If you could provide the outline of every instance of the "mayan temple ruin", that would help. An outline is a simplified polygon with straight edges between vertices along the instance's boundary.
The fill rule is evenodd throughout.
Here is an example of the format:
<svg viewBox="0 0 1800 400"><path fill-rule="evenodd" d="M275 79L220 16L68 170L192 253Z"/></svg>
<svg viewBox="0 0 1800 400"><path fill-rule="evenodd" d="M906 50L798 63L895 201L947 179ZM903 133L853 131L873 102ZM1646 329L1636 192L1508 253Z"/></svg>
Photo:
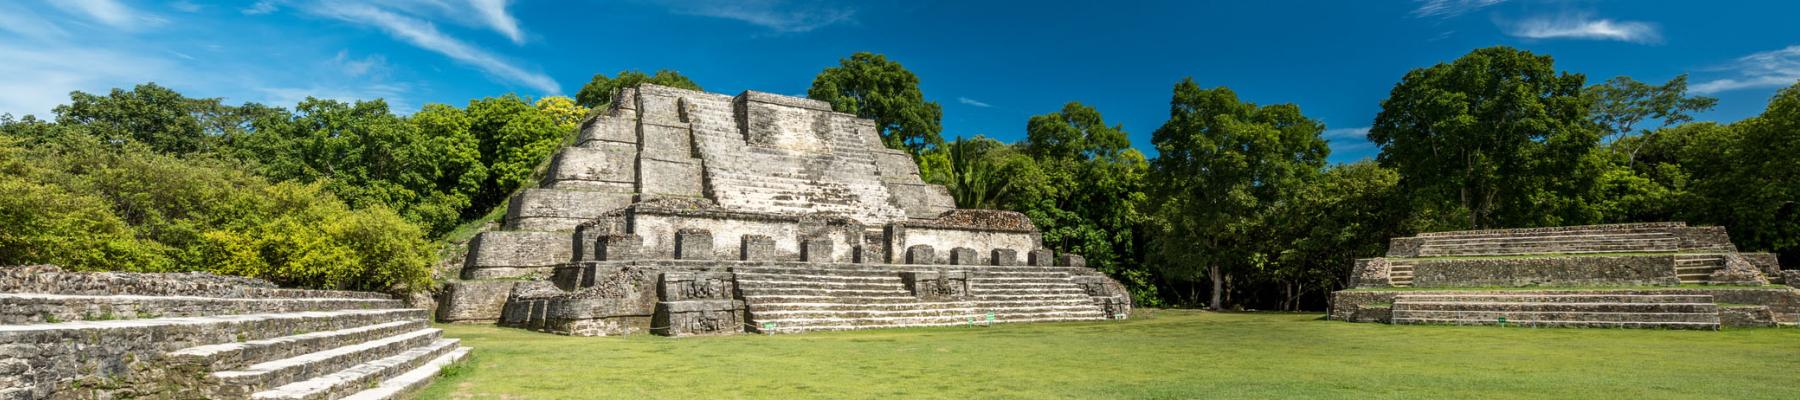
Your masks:
<svg viewBox="0 0 1800 400"><path fill-rule="evenodd" d="M471 351L430 326L428 310L410 308L387 294L365 292L283 289L263 280L194 273L69 272L53 266L0 266L0 399L72 398L77 399L140 398L204 399L380 399L400 397L429 383L443 367L464 358Z"/></svg>
<svg viewBox="0 0 1800 400"><path fill-rule="evenodd" d="M924 183L908 153L884 147L873 121L834 111L825 102L751 91L734 96L644 85L616 92L611 109L584 124L575 145L558 151L541 185L511 198L502 229L480 233L472 242L458 281L449 284L439 302L438 318L446 322L491 323L570 335L705 335L1124 318L1130 307L1121 284L1087 267L1077 254L1056 255L1042 246L1036 226L1017 212L958 209L944 187Z"/></svg>
<svg viewBox="0 0 1800 400"><path fill-rule="evenodd" d="M1628 224L1440 232L1392 239L1386 257L1357 260L1353 276L1354 288L1333 293L1331 319L1400 324L1433 324L1717 329L1722 326L1769 326L1800 322L1800 288L1774 286L1770 283L1800 284L1800 271L1782 271L1773 253L1739 253L1721 226L1691 226L1681 223L1640 223Z"/></svg>

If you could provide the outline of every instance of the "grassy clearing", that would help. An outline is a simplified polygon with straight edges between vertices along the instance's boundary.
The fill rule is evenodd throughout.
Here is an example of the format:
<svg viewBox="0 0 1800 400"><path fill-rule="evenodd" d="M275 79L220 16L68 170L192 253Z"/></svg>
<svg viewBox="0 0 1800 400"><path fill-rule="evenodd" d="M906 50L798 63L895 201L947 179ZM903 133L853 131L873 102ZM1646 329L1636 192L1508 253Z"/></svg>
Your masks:
<svg viewBox="0 0 1800 400"><path fill-rule="evenodd" d="M1159 311L1129 321L1007 325L985 328L940 328L676 339L647 336L616 338L563 337L488 326L445 326L449 334L476 348L469 364L421 393L423 399L756 398L1444 398L1794 399L1800 390L1781 376L1800 367L1800 328L1732 329L1718 332L1590 329L1551 329L1360 324L1318 320L1318 314Z"/></svg>

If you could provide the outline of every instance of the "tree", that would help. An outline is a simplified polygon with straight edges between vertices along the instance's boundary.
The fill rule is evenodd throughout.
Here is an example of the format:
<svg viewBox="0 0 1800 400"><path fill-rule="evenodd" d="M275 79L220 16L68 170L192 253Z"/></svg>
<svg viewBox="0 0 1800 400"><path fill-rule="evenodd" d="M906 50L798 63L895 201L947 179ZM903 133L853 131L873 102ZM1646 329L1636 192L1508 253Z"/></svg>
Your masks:
<svg viewBox="0 0 1800 400"><path fill-rule="evenodd" d="M1598 142L1600 130L1588 117L1592 101L1583 96L1583 75L1556 72L1551 58L1501 46L1476 50L1452 62L1410 71L1391 91L1368 134L1381 150L1377 161L1400 172L1402 188L1424 213L1444 216L1438 228L1475 228L1555 225L1592 222L1596 218L1584 203L1590 196L1595 174L1589 157Z"/></svg>
<svg viewBox="0 0 1800 400"><path fill-rule="evenodd" d="M470 121L470 131L478 141L482 164L487 166L488 178L475 198L474 210L485 210L497 205L518 188L531 182L533 172L572 132L566 129L554 118L534 106L524 98L514 95L472 100L465 109Z"/></svg>
<svg viewBox="0 0 1800 400"><path fill-rule="evenodd" d="M1658 128L1681 124L1692 120L1691 113L1709 110L1718 102L1716 98L1701 96L1687 96L1687 74L1682 74L1659 86L1653 86L1625 76L1616 77L1604 83L1592 86L1587 89L1594 101L1591 111L1591 120L1608 130L1607 143L1616 143L1625 136L1640 132L1636 130L1637 124L1653 119L1661 123ZM1640 143L1626 147L1627 163L1634 162ZM1655 129L1644 129L1641 133L1648 136Z"/></svg>
<svg viewBox="0 0 1800 400"><path fill-rule="evenodd" d="M691 80L676 71L664 69L656 71L652 76L636 70L622 70L614 77L610 78L603 74L595 74L592 79L579 90L575 99L575 104L592 109L604 109L610 107L613 93L620 88L634 87L642 83L648 83L697 91L703 89Z"/></svg>
<svg viewBox="0 0 1800 400"><path fill-rule="evenodd" d="M231 123L245 121L236 107L222 105L219 99L201 99L189 98L171 89L151 83L144 83L130 90L114 89L106 96L98 96L78 91L72 92L70 104L57 106L54 110L57 122L66 125L83 125L93 134L110 143L117 143L128 140L143 143L156 151L169 154L185 154L215 149L218 141L240 131L232 130L243 126ZM265 111L266 107L247 105L251 114Z"/></svg>
<svg viewBox="0 0 1800 400"><path fill-rule="evenodd" d="M1790 261L1800 255L1800 174L1795 173L1800 170L1800 130L1800 82L1778 92L1762 114L1732 124L1725 129L1716 129L1693 138L1681 166L1692 176L1690 189L1695 198L1686 203L1697 213L1692 220L1710 222L1727 226L1735 243L1747 248L1780 252Z"/></svg>
<svg viewBox="0 0 1800 400"><path fill-rule="evenodd" d="M1155 245L1162 273L1171 278L1198 281L1202 272L1212 284L1210 307L1223 310L1231 272L1254 267L1255 244L1264 238L1256 229L1280 199L1284 198L1322 168L1329 149L1319 136L1325 125L1303 115L1298 106L1287 104L1260 106L1242 101L1228 88L1201 89L1190 77L1174 86L1169 121L1154 132L1152 141L1161 155L1151 163L1153 193L1162 233Z"/></svg>
<svg viewBox="0 0 1800 400"><path fill-rule="evenodd" d="M927 149L942 143L941 132L942 109L938 103L924 100L920 90L918 77L898 63L878 54L859 52L840 60L840 66L826 68L816 77L808 91L808 97L830 103L834 110L874 120L878 131L889 148L909 150L917 159Z"/></svg>
<svg viewBox="0 0 1800 400"><path fill-rule="evenodd" d="M1396 187L1400 178L1396 171L1366 161L1333 166L1289 194L1264 222L1265 239L1257 243L1273 266L1263 271L1279 288L1281 295L1279 309L1298 310L1306 295L1316 293L1320 299L1327 298L1329 293L1350 286L1354 259L1378 256L1384 252L1389 238L1412 234L1411 225L1404 207L1395 206L1404 203Z"/></svg>

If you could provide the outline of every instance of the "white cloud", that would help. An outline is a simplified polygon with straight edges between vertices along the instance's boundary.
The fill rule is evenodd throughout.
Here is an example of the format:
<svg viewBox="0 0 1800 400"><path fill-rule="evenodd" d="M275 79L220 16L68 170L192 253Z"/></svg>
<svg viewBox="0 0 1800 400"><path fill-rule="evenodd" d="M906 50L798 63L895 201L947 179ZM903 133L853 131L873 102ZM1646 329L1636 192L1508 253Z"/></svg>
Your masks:
<svg viewBox="0 0 1800 400"><path fill-rule="evenodd" d="M1539 16L1526 19L1513 24L1507 33L1513 36L1534 39L1572 39L1611 40L1638 43L1657 43L1661 41L1661 36L1657 27L1650 23L1634 21L1616 21L1608 19L1591 19L1585 14L1563 14L1554 17L1546 16Z"/></svg>
<svg viewBox="0 0 1800 400"><path fill-rule="evenodd" d="M1430 17L1451 18L1504 2L1507 0L1415 0L1420 5L1411 13L1416 17Z"/></svg>
<svg viewBox="0 0 1800 400"><path fill-rule="evenodd" d="M16 5L0 4L0 31L10 32L28 38L42 39L68 36L68 33L58 26L27 8Z"/></svg>
<svg viewBox="0 0 1800 400"><path fill-rule="evenodd" d="M957 100L959 103L976 107L984 108L988 108L992 107L990 104L980 101L966 97L958 97Z"/></svg>
<svg viewBox="0 0 1800 400"><path fill-rule="evenodd" d="M1738 58L1722 69L1732 71L1736 76L1729 78L1722 78L1700 83L1692 86L1690 90L1700 94L1710 94L1740 89L1772 87L1784 87L1800 82L1800 45L1792 45L1782 49L1755 53Z"/></svg>
<svg viewBox="0 0 1800 400"><path fill-rule="evenodd" d="M543 95L561 95L560 86L553 79L542 73L528 70L512 64L496 55L450 36L440 31L430 22L360 3L346 2L330 2L308 9L314 14L353 23L377 27L397 39L446 56L479 69L492 76L537 90Z"/></svg>
<svg viewBox="0 0 1800 400"><path fill-rule="evenodd" d="M660 0L675 13L735 20L764 27L779 32L790 33L807 32L831 25L854 21L855 10L832 3L805 1L760 0Z"/></svg>
<svg viewBox="0 0 1800 400"><path fill-rule="evenodd" d="M1323 132L1321 136L1329 141L1347 139L1365 140L1371 127L1361 127L1359 128L1346 128L1330 129Z"/></svg>
<svg viewBox="0 0 1800 400"><path fill-rule="evenodd" d="M204 7L200 5L187 1L183 0L181 1L176 1L169 4L169 7L176 10L184 12L192 13L201 11Z"/></svg>
<svg viewBox="0 0 1800 400"><path fill-rule="evenodd" d="M52 108L68 101L69 92L76 90L102 92L112 87L124 87L150 80L154 77L165 77L173 68L165 60L126 53L66 46L17 46L0 42L0 59L9 60L0 64L0 113L10 113L17 116L31 114L47 117Z"/></svg>
<svg viewBox="0 0 1800 400"><path fill-rule="evenodd" d="M149 14L142 13L114 0L62 0L49 2L54 6L70 13L81 14L109 26L124 29L133 29L148 26L159 25L167 21L159 17Z"/></svg>
<svg viewBox="0 0 1800 400"><path fill-rule="evenodd" d="M524 36L518 25L518 21L508 13L506 9L510 0L469 0L470 5L487 25L502 34L506 36L516 44L524 42Z"/></svg>
<svg viewBox="0 0 1800 400"><path fill-rule="evenodd" d="M263 0L255 3L251 6L240 10L240 12L246 15L260 15L272 13L278 10L278 7L275 1L271 0Z"/></svg>
<svg viewBox="0 0 1800 400"><path fill-rule="evenodd" d="M378 54L359 59L351 58L347 50L340 50L331 63L347 76L358 77L383 74L388 67L385 57Z"/></svg>

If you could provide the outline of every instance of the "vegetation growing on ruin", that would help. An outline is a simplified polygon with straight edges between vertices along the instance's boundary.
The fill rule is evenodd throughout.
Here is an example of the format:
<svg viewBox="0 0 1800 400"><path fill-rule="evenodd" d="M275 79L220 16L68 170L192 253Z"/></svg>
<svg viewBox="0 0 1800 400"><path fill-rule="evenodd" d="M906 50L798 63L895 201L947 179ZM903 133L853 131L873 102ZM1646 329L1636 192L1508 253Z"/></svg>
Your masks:
<svg viewBox="0 0 1800 400"><path fill-rule="evenodd" d="M1743 371L1784 371L1800 367L1800 330L1781 328L1698 331L1564 329L1346 324L1319 320L1316 314L1155 311L1136 314L1132 320L814 333L798 335L668 338L644 336L594 338L557 336L493 326L445 325L446 332L479 349L462 369L421 393L424 399L499 398L566 399L619 398L902 398L1186 398L1200 392L1211 398L1466 398L1476 393L1507 398L1662 399L1710 398L1783 399L1795 397L1796 388L1762 373L1719 374L1720 365Z"/></svg>

